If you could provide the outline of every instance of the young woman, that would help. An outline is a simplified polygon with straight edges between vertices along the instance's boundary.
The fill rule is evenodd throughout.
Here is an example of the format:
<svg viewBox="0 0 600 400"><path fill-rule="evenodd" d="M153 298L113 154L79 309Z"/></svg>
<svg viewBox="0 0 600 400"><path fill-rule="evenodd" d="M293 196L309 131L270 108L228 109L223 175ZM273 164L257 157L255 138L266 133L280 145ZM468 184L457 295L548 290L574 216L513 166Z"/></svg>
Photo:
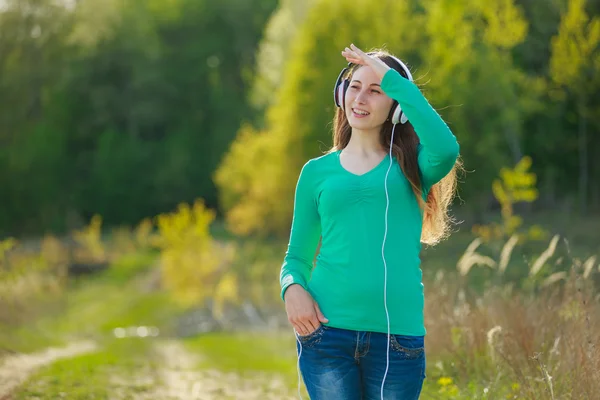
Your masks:
<svg viewBox="0 0 600 400"><path fill-rule="evenodd" d="M409 69L398 59L382 51L367 54L352 44L341 53L350 64L340 75L333 92L338 109L334 118L333 149L325 155L308 161L303 167L297 183L290 240L281 270L280 281L288 319L296 331L299 369L312 400L418 399L425 376L424 321L424 296L419 257L422 243L434 244L447 235L450 221L446 211L454 196L459 149L455 136L413 82ZM320 239L321 245L314 270L313 259Z"/></svg>

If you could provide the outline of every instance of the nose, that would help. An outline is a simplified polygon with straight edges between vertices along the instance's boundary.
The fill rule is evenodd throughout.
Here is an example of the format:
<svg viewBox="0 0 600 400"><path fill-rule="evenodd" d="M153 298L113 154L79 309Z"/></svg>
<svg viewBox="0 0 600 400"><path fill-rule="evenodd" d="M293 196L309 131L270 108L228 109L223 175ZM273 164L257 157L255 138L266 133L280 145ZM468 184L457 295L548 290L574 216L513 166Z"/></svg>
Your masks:
<svg viewBox="0 0 600 400"><path fill-rule="evenodd" d="M364 98L366 94L362 90L358 92L355 98L355 102L359 104L364 104L365 102Z"/></svg>

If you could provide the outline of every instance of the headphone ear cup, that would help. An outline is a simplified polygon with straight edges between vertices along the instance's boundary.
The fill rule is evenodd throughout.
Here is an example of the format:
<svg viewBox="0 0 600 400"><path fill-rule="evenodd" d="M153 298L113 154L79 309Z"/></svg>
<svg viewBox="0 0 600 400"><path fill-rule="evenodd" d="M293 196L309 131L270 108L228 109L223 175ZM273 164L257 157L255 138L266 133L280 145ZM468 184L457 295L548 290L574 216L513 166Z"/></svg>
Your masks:
<svg viewBox="0 0 600 400"><path fill-rule="evenodd" d="M405 124L408 120L408 118L407 118L405 113L402 112L401 119L400 117L400 122L401 124Z"/></svg>
<svg viewBox="0 0 600 400"><path fill-rule="evenodd" d="M344 103L345 85L347 85L347 79L344 79L344 76L348 70L351 64L349 62L348 67L343 69L339 74L334 87L333 92L334 102L336 106L343 109L344 107Z"/></svg>
<svg viewBox="0 0 600 400"><path fill-rule="evenodd" d="M341 89L342 83L340 83L335 87L334 94L334 99L336 107L341 107Z"/></svg>
<svg viewBox="0 0 600 400"><path fill-rule="evenodd" d="M342 92L340 97L341 101L341 106L340 106L345 112L345 96L350 83L348 79L345 79L342 84L341 87L341 92Z"/></svg>
<svg viewBox="0 0 600 400"><path fill-rule="evenodd" d="M334 92L334 101L336 106L340 108L344 109L345 93L348 86L348 81L349 80L345 79L342 81L335 87Z"/></svg>
<svg viewBox="0 0 600 400"><path fill-rule="evenodd" d="M400 105L395 101L394 102L390 112L390 118L391 122L395 125L399 123L400 119L401 109Z"/></svg>
<svg viewBox="0 0 600 400"><path fill-rule="evenodd" d="M393 106L391 110L391 123L395 125L399 123L404 124L408 121L408 119L404 113L402 111L400 104L399 104L395 101Z"/></svg>

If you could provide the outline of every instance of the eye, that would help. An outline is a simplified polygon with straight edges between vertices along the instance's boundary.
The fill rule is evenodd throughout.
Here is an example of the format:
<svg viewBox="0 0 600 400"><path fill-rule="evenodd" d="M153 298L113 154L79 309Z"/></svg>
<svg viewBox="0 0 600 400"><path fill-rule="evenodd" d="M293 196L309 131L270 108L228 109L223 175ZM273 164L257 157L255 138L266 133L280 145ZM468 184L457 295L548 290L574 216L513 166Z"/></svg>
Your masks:
<svg viewBox="0 0 600 400"><path fill-rule="evenodd" d="M379 94L380 92L380 91L373 89L372 92Z"/></svg>
<svg viewBox="0 0 600 400"><path fill-rule="evenodd" d="M356 85L351 85L350 88L353 89L358 89L358 86Z"/></svg>

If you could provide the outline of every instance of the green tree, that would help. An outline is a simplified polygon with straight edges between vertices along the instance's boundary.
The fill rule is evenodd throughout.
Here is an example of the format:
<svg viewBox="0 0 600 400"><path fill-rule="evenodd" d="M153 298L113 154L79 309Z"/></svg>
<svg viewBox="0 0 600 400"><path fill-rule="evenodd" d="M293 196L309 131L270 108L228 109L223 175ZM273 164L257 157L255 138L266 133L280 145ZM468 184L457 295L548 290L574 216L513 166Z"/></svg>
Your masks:
<svg viewBox="0 0 600 400"><path fill-rule="evenodd" d="M247 99L255 63L255 51L265 23L276 5L276 0L175 1L135 0L126 2L92 0L74 3L70 9L48 0L12 0L0 12L0 142L0 185L9 194L0 199L4 212L0 217L1 230L19 233L52 227L58 229L69 210L86 220L100 211L107 224L134 223L145 217L172 208L180 202L202 197L210 207L217 208L216 191L211 176L243 119L253 118Z"/></svg>
<svg viewBox="0 0 600 400"><path fill-rule="evenodd" d="M65 166L64 159L66 155L64 150L65 134L59 127L46 123L45 118L52 113L50 109L54 101L51 96L56 86L65 76L65 59L71 53L66 39L72 25L72 18L67 9L49 0L5 1L0 16L0 187L2 191L0 202L0 235L7 233L9 227L19 222L19 227L25 229L37 224L54 225L53 215L60 206L62 194L62 176Z"/></svg>
<svg viewBox="0 0 600 400"><path fill-rule="evenodd" d="M597 93L600 83L598 72L600 68L600 18L596 17L590 18L585 11L586 0L569 0L567 12L561 19L558 35L552 38L552 57L550 61L550 71L552 80L573 97L576 104L577 114L579 166L579 204L580 212L585 214L587 210L588 190L590 180L589 153L590 142L588 130L588 120L593 117L590 112L590 98Z"/></svg>
<svg viewBox="0 0 600 400"><path fill-rule="evenodd" d="M274 103L276 92L282 81L282 76L287 66L287 62L290 57L290 44L297 32L298 28L303 22L309 9L313 6L314 0L297 1L289 0L281 0L277 8L265 26L264 36L259 45L256 57L256 75L252 83L252 88L250 96L251 103L258 112L258 117L261 117L268 106Z"/></svg>
<svg viewBox="0 0 600 400"><path fill-rule="evenodd" d="M426 7L427 21L424 27L427 32L429 44L423 51L424 64L431 67L431 77L426 89L435 103L444 106L443 112L459 139L466 169L474 173L468 174L465 184L461 185L461 196L470 203L470 210L478 213L486 210L492 194L486 188L496 171L506 164L516 163L524 154L521 122L524 117L540 106L539 98L544 88L544 80L527 74L514 62L512 50L526 39L528 25L521 9L511 0L477 1L469 4L444 0L427 2Z"/></svg>

